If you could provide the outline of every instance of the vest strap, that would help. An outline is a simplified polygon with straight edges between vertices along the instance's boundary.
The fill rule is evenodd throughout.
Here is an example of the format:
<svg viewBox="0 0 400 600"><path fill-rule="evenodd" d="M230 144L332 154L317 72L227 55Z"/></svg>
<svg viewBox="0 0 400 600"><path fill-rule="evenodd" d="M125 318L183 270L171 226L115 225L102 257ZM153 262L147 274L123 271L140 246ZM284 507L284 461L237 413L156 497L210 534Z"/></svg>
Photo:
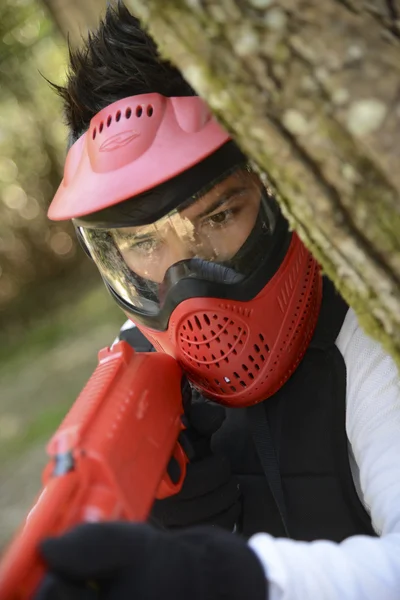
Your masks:
<svg viewBox="0 0 400 600"><path fill-rule="evenodd" d="M334 344L337 337L342 327L348 308L347 304L339 294L332 283L327 277L323 277L323 299L317 324L313 337L308 348L312 348L324 350L330 347Z"/></svg>
<svg viewBox="0 0 400 600"><path fill-rule="evenodd" d="M265 408L263 403L260 403L247 408L247 415L252 436L262 468L268 483L270 490L279 513L286 536L290 538L288 527L287 511L283 491L280 472Z"/></svg>

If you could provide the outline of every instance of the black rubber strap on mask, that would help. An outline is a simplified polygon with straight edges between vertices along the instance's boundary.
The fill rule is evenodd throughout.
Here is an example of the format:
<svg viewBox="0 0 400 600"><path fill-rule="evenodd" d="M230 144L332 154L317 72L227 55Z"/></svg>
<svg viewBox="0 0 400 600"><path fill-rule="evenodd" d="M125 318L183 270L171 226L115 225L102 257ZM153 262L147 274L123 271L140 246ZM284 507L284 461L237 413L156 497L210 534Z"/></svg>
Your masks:
<svg viewBox="0 0 400 600"><path fill-rule="evenodd" d="M271 433L267 417L263 403L260 403L247 408L247 413L251 434L256 447L257 453L259 458L271 492L279 513L286 536L290 538L288 527L287 511L283 491L279 467L274 447Z"/></svg>

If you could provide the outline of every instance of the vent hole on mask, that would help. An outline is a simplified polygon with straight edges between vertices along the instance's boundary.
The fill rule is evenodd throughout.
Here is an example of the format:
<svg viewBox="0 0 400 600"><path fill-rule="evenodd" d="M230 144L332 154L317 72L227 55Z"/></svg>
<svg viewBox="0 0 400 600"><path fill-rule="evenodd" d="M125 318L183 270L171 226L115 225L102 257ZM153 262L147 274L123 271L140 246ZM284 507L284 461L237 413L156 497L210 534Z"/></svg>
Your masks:
<svg viewBox="0 0 400 600"><path fill-rule="evenodd" d="M240 377L238 373L236 372L233 373L236 378L239 379L240 379Z"/></svg>
<svg viewBox="0 0 400 600"><path fill-rule="evenodd" d="M119 122L121 118L121 112L119 109L116 114L116 117L115 118L117 122Z"/></svg>
<svg viewBox="0 0 400 600"><path fill-rule="evenodd" d="M212 320L217 320L218 318L218 317L215 313L212 318L214 319Z"/></svg>
<svg viewBox="0 0 400 600"><path fill-rule="evenodd" d="M200 321L198 317L196 316L194 316L194 319L196 324L198 328L198 329L202 330L202 326Z"/></svg>
<svg viewBox="0 0 400 600"><path fill-rule="evenodd" d="M250 361L250 362L254 363L254 359L250 354L249 357L248 357Z"/></svg>
<svg viewBox="0 0 400 600"><path fill-rule="evenodd" d="M231 385L230 388L232 391L236 392L237 390L235 386Z"/></svg>
<svg viewBox="0 0 400 600"><path fill-rule="evenodd" d="M193 333L193 326L190 320L187 321L190 331L191 330Z"/></svg>
<svg viewBox="0 0 400 600"><path fill-rule="evenodd" d="M147 116L150 117L153 115L153 107L152 105L148 105L147 108Z"/></svg>
<svg viewBox="0 0 400 600"><path fill-rule="evenodd" d="M260 371L260 368L258 364L255 364L254 366L257 371Z"/></svg>
<svg viewBox="0 0 400 600"><path fill-rule="evenodd" d="M255 345L253 346L255 351L258 353L260 353L260 349L258 345L257 344L253 344Z"/></svg>
<svg viewBox="0 0 400 600"><path fill-rule="evenodd" d="M245 388L247 387L247 384L242 380L241 379L240 384L241 386Z"/></svg>
<svg viewBox="0 0 400 600"><path fill-rule="evenodd" d="M136 107L136 115L139 119L142 116L143 110L141 106L140 105Z"/></svg>
<svg viewBox="0 0 400 600"><path fill-rule="evenodd" d="M204 334L202 335L203 341L204 341L207 348L208 348L209 350L210 346L209 342L207 342L207 338Z"/></svg>
<svg viewBox="0 0 400 600"><path fill-rule="evenodd" d="M107 127L111 127L110 126L112 122L112 117L110 114L107 119Z"/></svg>
<svg viewBox="0 0 400 600"><path fill-rule="evenodd" d="M254 375L252 373L248 373L248 377L252 380L254 380Z"/></svg>
<svg viewBox="0 0 400 600"><path fill-rule="evenodd" d="M95 140L97 133L97 132L96 128L94 128L92 136L92 139Z"/></svg>
<svg viewBox="0 0 400 600"><path fill-rule="evenodd" d="M132 110L129 106L126 110L125 115L126 119L128 119L131 117L132 113Z"/></svg>
<svg viewBox="0 0 400 600"><path fill-rule="evenodd" d="M214 379L214 382L219 386L221 386L220 382L218 381L220 380Z"/></svg>
<svg viewBox="0 0 400 600"><path fill-rule="evenodd" d="M260 357L261 361L264 362L265 360L264 355L261 354Z"/></svg>
<svg viewBox="0 0 400 600"><path fill-rule="evenodd" d="M101 121L99 128L99 133L102 133L104 127L104 123L102 122Z"/></svg>
<svg viewBox="0 0 400 600"><path fill-rule="evenodd" d="M248 367L244 364L242 364L242 369L246 372L248 372Z"/></svg>
<svg viewBox="0 0 400 600"><path fill-rule="evenodd" d="M205 323L209 326L211 322L210 321L209 317L205 314L203 314L203 318Z"/></svg>
<svg viewBox="0 0 400 600"><path fill-rule="evenodd" d="M260 332L259 337L259 338L263 345L266 351L266 352L270 352L270 350L268 344L265 343L265 339L263 335Z"/></svg>

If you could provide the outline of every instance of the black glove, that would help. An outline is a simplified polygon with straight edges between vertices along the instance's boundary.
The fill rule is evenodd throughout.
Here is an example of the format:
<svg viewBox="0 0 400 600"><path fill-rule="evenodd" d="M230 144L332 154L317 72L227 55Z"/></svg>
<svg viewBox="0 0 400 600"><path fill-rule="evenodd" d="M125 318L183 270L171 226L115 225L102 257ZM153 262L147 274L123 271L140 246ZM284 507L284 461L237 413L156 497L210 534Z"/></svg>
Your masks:
<svg viewBox="0 0 400 600"><path fill-rule="evenodd" d="M168 529L179 528L202 524L216 525L233 532L241 511L241 500L238 480L232 475L229 462L225 456L212 454L210 448L210 441L212 434L216 432L222 424L225 418L225 410L222 406L205 401L199 394L193 391L193 399L184 403L185 414L188 427L181 437L181 442L190 460L187 466L187 474L181 490L178 494L163 500L158 500L154 503L149 521L154 524Z"/></svg>
<svg viewBox="0 0 400 600"><path fill-rule="evenodd" d="M59 538L49 538L41 544L40 551L50 570L34 600L189 600L267 600L267 586L262 566L255 554L242 539L218 529L202 527L179 532L164 532L145 524L112 522L106 523L81 525Z"/></svg>

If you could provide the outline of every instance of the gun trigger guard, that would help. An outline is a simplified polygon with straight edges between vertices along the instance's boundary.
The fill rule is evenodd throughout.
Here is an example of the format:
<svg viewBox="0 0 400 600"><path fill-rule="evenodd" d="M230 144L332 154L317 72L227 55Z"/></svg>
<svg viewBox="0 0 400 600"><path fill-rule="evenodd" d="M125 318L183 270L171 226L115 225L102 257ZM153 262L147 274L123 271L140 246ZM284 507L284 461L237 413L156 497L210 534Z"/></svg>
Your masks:
<svg viewBox="0 0 400 600"><path fill-rule="evenodd" d="M160 500L176 494L181 490L186 473L186 465L188 461L187 457L181 445L177 443L174 449L173 456L180 469L180 475L178 481L174 483L168 473L167 471L161 481L156 494L156 499Z"/></svg>

